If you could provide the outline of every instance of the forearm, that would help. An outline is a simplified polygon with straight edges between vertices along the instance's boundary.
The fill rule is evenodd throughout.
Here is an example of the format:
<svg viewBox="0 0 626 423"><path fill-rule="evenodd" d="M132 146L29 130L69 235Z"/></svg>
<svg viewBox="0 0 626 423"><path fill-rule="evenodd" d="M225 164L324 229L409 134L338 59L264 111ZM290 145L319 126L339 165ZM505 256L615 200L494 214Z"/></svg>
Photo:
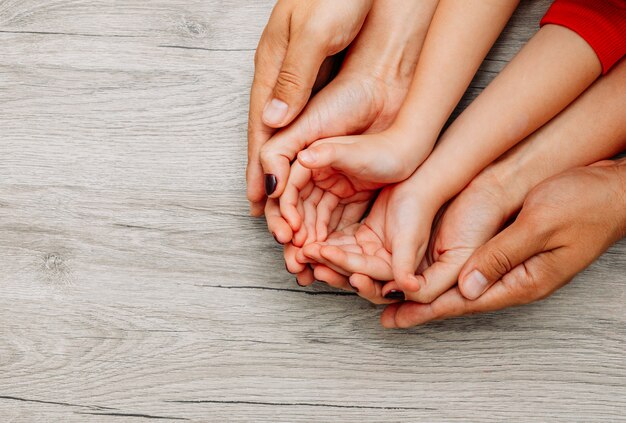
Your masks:
<svg viewBox="0 0 626 423"><path fill-rule="evenodd" d="M344 64L347 69L365 70L386 81L400 77L411 77L424 42L431 21L439 0L433 0L402 2L390 0L375 0L360 35L356 39L345 60Z"/></svg>
<svg viewBox="0 0 626 423"><path fill-rule="evenodd" d="M626 148L626 122L623 117L626 106L626 62L623 62L610 73L599 80L565 110L501 158L486 168L476 179L495 180L507 194L507 205L510 215L519 209L529 192L540 183L552 176L572 168L591 164L603 159L612 157Z"/></svg>
<svg viewBox="0 0 626 423"><path fill-rule="evenodd" d="M437 181L431 185L432 195L443 203L454 196L484 168L496 158L550 120L586 89L601 74L601 66L595 53L587 43L576 34L565 28L548 25L542 28L509 64L448 129L429 158L414 174L412 178ZM442 169L446 169L446 178L438 177Z"/></svg>
<svg viewBox="0 0 626 423"><path fill-rule="evenodd" d="M619 229L619 239L626 238L626 157L616 161L616 176L619 180L618 189L618 210L621 212L618 219Z"/></svg>
<svg viewBox="0 0 626 423"><path fill-rule="evenodd" d="M433 145L442 128L461 98L487 53L508 21L520 0L441 0L438 5L427 34L408 95L394 126L405 134L411 134L411 142L432 142Z"/></svg>

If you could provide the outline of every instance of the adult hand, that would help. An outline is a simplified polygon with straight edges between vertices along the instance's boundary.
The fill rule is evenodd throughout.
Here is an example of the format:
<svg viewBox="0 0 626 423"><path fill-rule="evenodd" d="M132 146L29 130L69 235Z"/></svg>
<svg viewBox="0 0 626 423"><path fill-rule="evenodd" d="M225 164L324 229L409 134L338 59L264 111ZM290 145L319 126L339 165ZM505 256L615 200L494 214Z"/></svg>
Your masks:
<svg viewBox="0 0 626 423"><path fill-rule="evenodd" d="M275 128L285 127L302 111L310 96L321 66L325 59L345 49L357 35L372 5L373 0L349 0L338 2L331 0L279 0L273 10L268 23L261 37L255 56L255 74L250 97L250 106L248 132L248 165L247 169L248 197L251 203L251 214L258 215L262 214L264 196L263 173L259 160L260 149L273 133Z"/></svg>
<svg viewBox="0 0 626 423"><path fill-rule="evenodd" d="M465 263L475 250L494 236L518 207L512 196L488 170L480 175L446 207L440 212L433 229L429 246L416 276L420 286L417 292L405 292L405 299L422 303L430 303L457 283L458 276ZM378 289L381 285L363 273L367 273L367 267L362 265L365 258L341 253L337 255L337 259L344 260L341 264L358 273L350 277L350 283L360 296L378 305L383 302L383 292L397 292L401 289L394 281L388 282L384 289ZM313 246L306 250L317 251Z"/></svg>
<svg viewBox="0 0 626 423"><path fill-rule="evenodd" d="M383 325L390 328L407 327L433 320L473 313L493 311L512 306L526 304L546 297L567 283L578 273L588 266L616 241L626 236L626 160L614 161L603 161L591 166L570 170L549 179L537 186L528 196L515 222L475 252L462 269L458 287L450 290L430 304L407 303L390 305L384 312L381 318Z"/></svg>

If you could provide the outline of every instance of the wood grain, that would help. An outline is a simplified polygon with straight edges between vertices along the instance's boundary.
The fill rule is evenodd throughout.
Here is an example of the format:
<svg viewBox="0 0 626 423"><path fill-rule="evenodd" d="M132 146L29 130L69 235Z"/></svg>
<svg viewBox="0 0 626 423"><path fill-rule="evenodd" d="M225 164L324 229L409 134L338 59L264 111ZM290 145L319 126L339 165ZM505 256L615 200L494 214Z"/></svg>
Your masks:
<svg viewBox="0 0 626 423"><path fill-rule="evenodd" d="M498 313L435 323L408 331L384 331L376 321L380 311L352 296L321 287L302 290L284 270L279 249L267 232L263 221L248 218L245 197L246 114L254 48L271 9L270 0L0 0L0 251L0 421L7 422L55 421L76 422L167 420L248 422L369 421L626 421L626 311L626 243L618 244L562 291L542 303ZM549 1L525 1L476 77L461 106L467 105L531 36Z"/></svg>

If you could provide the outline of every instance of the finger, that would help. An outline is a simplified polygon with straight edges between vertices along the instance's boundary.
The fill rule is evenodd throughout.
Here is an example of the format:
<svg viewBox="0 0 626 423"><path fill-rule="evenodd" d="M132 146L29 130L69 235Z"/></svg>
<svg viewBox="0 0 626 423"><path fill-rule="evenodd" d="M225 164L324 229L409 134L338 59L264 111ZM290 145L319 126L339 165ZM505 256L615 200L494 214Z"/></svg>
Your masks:
<svg viewBox="0 0 626 423"><path fill-rule="evenodd" d="M316 280L322 281L326 283L330 286L340 289L348 291L353 291L352 287L349 285L347 277L336 272L326 266L322 265L316 265L314 269L314 276Z"/></svg>
<svg viewBox="0 0 626 423"><path fill-rule="evenodd" d="M272 97L267 103L263 111L263 121L267 126L275 128L283 127L290 123L302 110L308 101L322 64L328 55L327 47L325 42L320 42L320 36L309 32L304 26L304 30L295 32L296 28L291 28L291 35L284 60L274 86Z"/></svg>
<svg viewBox="0 0 626 423"><path fill-rule="evenodd" d="M297 156L298 161L304 166L310 169L319 169L329 167L337 170L349 172L364 168L368 161L364 157L363 142L358 142L366 136L363 135L359 136L349 136L330 138L299 152Z"/></svg>
<svg viewBox="0 0 626 423"><path fill-rule="evenodd" d="M459 286L461 293L469 299L475 299L479 297L495 282L525 260L544 250L548 239L537 230L537 226L520 214L516 221L474 252L461 271L459 279Z"/></svg>
<svg viewBox="0 0 626 423"><path fill-rule="evenodd" d="M370 302L376 304L390 304L399 300L387 299L382 296L382 287L384 286L383 282L375 281L368 276L358 273L356 273L349 277L349 283L358 294L360 296Z"/></svg>
<svg viewBox="0 0 626 423"><path fill-rule="evenodd" d="M293 232L290 226L283 218L280 212L278 201L274 199L268 199L265 205L265 213L268 229L278 243L285 244L291 241L293 236Z"/></svg>
<svg viewBox="0 0 626 423"><path fill-rule="evenodd" d="M566 283L572 276L562 272L554 271L564 259L560 257L556 259L551 251L533 257L517 266L486 290L479 298L472 300L466 298L458 287L452 288L429 304L423 304L412 302L407 302L397 307L390 307L383 312L381 319L383 326L389 328L406 328L431 321L445 319L470 314L495 311L514 306L525 304L547 296L550 292ZM548 285L549 289L545 287L538 288L541 284Z"/></svg>
<svg viewBox="0 0 626 423"><path fill-rule="evenodd" d="M292 243L299 247L304 247L305 243L308 236L308 232L305 225L301 225L298 231L294 232ZM304 208L303 201L300 199L298 202L296 210L300 216L304 216Z"/></svg>
<svg viewBox="0 0 626 423"><path fill-rule="evenodd" d="M426 249L425 243L420 243L418 238L414 231L406 229L393 237L391 245L393 278L402 292L415 292L419 290L420 284L415 275L416 270ZM390 289L386 287L385 295L389 295Z"/></svg>
<svg viewBox="0 0 626 423"><path fill-rule="evenodd" d="M262 214L261 206L265 196L264 173L260 163L260 152L262 147L275 131L263 122L262 117L264 107L270 97L282 63L285 57L288 41L288 21L284 19L285 8L278 4L273 11L269 21L259 41L254 60L255 72L250 94L250 102L248 126L248 163L246 171L247 183L247 196L251 204L251 214L256 215Z"/></svg>
<svg viewBox="0 0 626 423"><path fill-rule="evenodd" d="M321 256L329 262L349 273L361 273L377 280L391 280L393 277L393 273L389 264L379 257L349 252L342 248L335 246L329 245L321 247L320 252Z"/></svg>
<svg viewBox="0 0 626 423"><path fill-rule="evenodd" d="M328 236L332 213L334 212L339 204L339 198L330 192L325 192L317 207L317 219L315 225L316 235L318 241L324 241Z"/></svg>
<svg viewBox="0 0 626 423"><path fill-rule="evenodd" d="M294 231L297 231L300 227L302 223L302 216L297 209L298 202L303 196L301 193L307 185L314 186L310 179L310 171L296 164L292 167L287 184L279 200L281 213L285 219L291 226Z"/></svg>
<svg viewBox="0 0 626 423"><path fill-rule="evenodd" d="M322 198L324 191L316 187L315 187L309 196L303 201L304 215L304 225L307 231L307 237L304 245L317 241L316 236L317 207Z"/></svg>
<svg viewBox="0 0 626 423"><path fill-rule="evenodd" d="M284 257L286 268L289 272L293 274L297 274L303 271L307 266L306 264L298 262L296 258L299 248L290 243L286 243L284 247Z"/></svg>
<svg viewBox="0 0 626 423"><path fill-rule="evenodd" d="M416 275L416 278L420 285L418 292L405 292L406 300L422 303L430 303L456 284L459 273L466 260L459 260L448 262L442 260L443 256L426 268L421 275ZM386 288L386 290L400 289L394 282L390 282Z"/></svg>
<svg viewBox="0 0 626 423"><path fill-rule="evenodd" d="M334 264L333 262L322 255L321 250L324 246L323 244L313 243L305 246L303 250L305 255L306 256L318 263L328 267L334 271L338 273L347 277L351 275L351 273Z"/></svg>
<svg viewBox="0 0 626 423"><path fill-rule="evenodd" d="M298 285L303 286L301 287L309 286L315 282L315 279L312 268L307 265L302 272L297 273L296 277L296 281Z"/></svg>

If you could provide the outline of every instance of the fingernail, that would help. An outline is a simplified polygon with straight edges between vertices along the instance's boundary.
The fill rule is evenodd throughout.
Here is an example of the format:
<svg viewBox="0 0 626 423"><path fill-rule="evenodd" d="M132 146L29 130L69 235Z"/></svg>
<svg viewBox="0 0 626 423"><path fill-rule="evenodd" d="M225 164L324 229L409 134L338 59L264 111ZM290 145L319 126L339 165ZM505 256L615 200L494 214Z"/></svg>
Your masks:
<svg viewBox="0 0 626 423"><path fill-rule="evenodd" d="M298 286L302 287L306 287L300 283L297 278L296 276L295 280Z"/></svg>
<svg viewBox="0 0 626 423"><path fill-rule="evenodd" d="M278 244L283 245L283 243L279 241L279 238L278 240L277 235L273 232L272 231L272 235L275 240Z"/></svg>
<svg viewBox="0 0 626 423"><path fill-rule="evenodd" d="M277 99L273 99L266 104L263 113L263 119L265 123L272 125L278 125L282 123L286 116L288 111L288 105L284 102Z"/></svg>
<svg viewBox="0 0 626 423"><path fill-rule="evenodd" d="M314 163L317 159L317 155L316 153L312 151L304 150L299 153L299 156L301 160L307 163Z"/></svg>
<svg viewBox="0 0 626 423"><path fill-rule="evenodd" d="M473 300L478 298L487 288L489 283L485 276L477 269L471 272L466 278L463 287L463 291L465 296L469 299Z"/></svg>
<svg viewBox="0 0 626 423"><path fill-rule="evenodd" d="M357 293L359 292L359 289L355 286L349 281L348 282L349 284L353 290Z"/></svg>
<svg viewBox="0 0 626 423"><path fill-rule="evenodd" d="M384 294L384 298L394 300L404 300L405 298L404 292L397 290L390 290L385 296Z"/></svg>
<svg viewBox="0 0 626 423"><path fill-rule="evenodd" d="M267 196L269 196L276 190L277 182L276 176L272 174L265 174L265 180L264 178L265 188L265 192Z"/></svg>
<svg viewBox="0 0 626 423"><path fill-rule="evenodd" d="M285 264L285 268L288 273L292 273L289 269L286 263Z"/></svg>

